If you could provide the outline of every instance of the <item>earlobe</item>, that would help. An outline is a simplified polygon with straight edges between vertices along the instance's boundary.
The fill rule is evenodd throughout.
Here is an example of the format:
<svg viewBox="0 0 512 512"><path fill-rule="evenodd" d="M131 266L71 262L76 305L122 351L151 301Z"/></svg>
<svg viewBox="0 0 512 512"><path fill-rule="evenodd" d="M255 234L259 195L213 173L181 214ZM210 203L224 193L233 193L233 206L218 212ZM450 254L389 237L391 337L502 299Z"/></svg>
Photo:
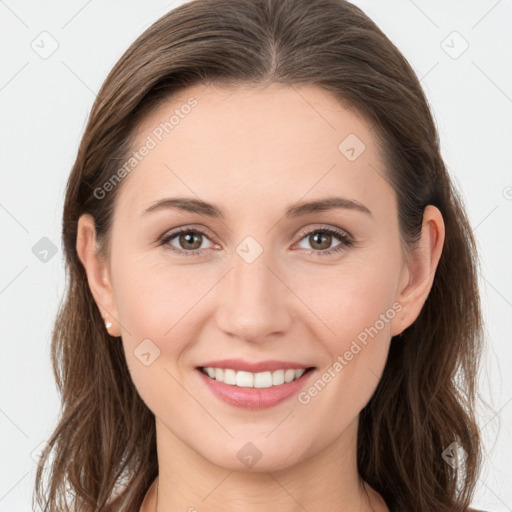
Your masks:
<svg viewBox="0 0 512 512"><path fill-rule="evenodd" d="M82 214L78 221L76 247L77 253L86 273L89 287L101 314L105 321L105 326L110 335L115 336L120 336L120 332L119 323L114 320L118 317L107 263L102 255L97 253L97 246L96 231L93 217L89 214Z"/></svg>
<svg viewBox="0 0 512 512"><path fill-rule="evenodd" d="M437 267L441 257L445 236L445 228L441 212L434 205L429 205L424 209L421 238L417 248L409 256L409 262L402 275L406 277L401 284L397 301L402 305L401 314L396 317L396 321L392 327L392 335L399 334L413 323L419 315L427 299L433 284Z"/></svg>

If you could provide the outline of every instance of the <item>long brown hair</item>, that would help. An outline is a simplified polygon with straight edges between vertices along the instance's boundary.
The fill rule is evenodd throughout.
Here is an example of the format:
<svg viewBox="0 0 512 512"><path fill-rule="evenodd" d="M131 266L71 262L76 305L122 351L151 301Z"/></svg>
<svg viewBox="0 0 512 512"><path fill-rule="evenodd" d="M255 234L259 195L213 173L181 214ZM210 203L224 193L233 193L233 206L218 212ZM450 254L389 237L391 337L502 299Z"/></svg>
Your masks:
<svg viewBox="0 0 512 512"><path fill-rule="evenodd" d="M398 337L393 337L385 370L375 393L360 414L358 441L358 472L383 497L392 511L439 512L462 512L469 506L481 466L481 442L475 419L476 378L482 346L483 330L477 282L477 249L462 200L451 181L441 156L437 131L421 86L408 62L384 34L359 8L343 0L196 0L179 6L159 19L133 43L110 72L95 101L67 184L62 233L66 262L67 292L56 319L52 340L52 363L62 402L61 416L41 460L50 470L50 482L45 488L41 466L36 475L36 499L45 512L138 511L147 489L158 473L154 416L141 399L131 379L121 344L108 335L76 251L77 221L84 212L94 216L100 252L109 255L109 232L116 200L123 183L113 188L104 200L93 192L107 182L129 155L135 131L144 116L175 93L197 83L258 86L274 82L315 85L330 92L369 121L382 148L388 179L397 194L400 232L403 245L411 249L420 237L423 209L431 203L441 211L446 229L445 244L430 294L417 320ZM441 454L452 445L467 456L463 464L451 466Z"/></svg>

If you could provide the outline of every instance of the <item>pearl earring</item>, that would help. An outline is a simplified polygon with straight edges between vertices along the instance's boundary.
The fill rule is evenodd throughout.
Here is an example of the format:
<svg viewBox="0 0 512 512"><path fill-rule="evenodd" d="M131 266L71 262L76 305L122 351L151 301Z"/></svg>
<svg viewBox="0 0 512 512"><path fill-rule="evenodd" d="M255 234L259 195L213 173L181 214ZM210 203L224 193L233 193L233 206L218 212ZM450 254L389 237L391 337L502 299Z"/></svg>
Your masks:
<svg viewBox="0 0 512 512"><path fill-rule="evenodd" d="M105 319L105 325L107 329L111 328L112 326L112 322L106 320L106 317ZM108 315L107 316L108 318Z"/></svg>

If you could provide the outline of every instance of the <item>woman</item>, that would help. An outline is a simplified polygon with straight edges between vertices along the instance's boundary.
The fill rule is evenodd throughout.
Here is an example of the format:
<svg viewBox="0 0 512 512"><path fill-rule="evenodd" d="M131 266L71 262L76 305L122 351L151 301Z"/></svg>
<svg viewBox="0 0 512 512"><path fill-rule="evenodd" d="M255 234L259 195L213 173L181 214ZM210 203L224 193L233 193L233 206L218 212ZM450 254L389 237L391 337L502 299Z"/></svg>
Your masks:
<svg viewBox="0 0 512 512"><path fill-rule="evenodd" d="M475 381L481 348L482 324L476 276L477 257L474 239L461 200L451 182L440 153L436 128L416 75L395 46L361 10L344 0L196 0L170 11L140 36L115 65L97 96L68 184L63 217L63 234L70 284L53 332L53 361L63 401L62 417L48 444L56 452L46 496L40 469L37 475L37 500L46 510L115 511L217 510L468 511L481 463L480 439L475 420Z"/></svg>

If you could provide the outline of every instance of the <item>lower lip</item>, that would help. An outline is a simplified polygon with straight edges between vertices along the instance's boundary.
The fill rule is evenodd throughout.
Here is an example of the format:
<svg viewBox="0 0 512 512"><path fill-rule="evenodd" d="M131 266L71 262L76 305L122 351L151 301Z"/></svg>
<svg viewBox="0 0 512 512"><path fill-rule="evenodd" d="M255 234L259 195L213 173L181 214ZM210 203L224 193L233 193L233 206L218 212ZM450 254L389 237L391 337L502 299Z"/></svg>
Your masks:
<svg viewBox="0 0 512 512"><path fill-rule="evenodd" d="M240 387L223 383L210 378L200 370L197 369L201 377L212 392L223 401L234 406L243 408L256 410L268 408L276 405L299 392L314 371L314 369L306 372L298 379L291 382L276 386L265 388L260 388Z"/></svg>

